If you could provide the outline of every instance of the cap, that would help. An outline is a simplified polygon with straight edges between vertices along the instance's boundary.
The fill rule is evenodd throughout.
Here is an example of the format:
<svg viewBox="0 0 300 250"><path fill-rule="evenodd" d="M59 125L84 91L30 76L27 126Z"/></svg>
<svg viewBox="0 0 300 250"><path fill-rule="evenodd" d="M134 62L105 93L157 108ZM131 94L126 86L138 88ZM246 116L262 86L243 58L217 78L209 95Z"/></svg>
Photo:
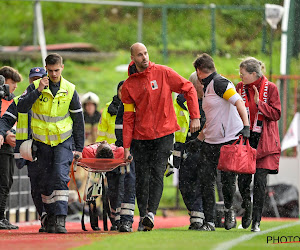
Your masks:
<svg viewBox="0 0 300 250"><path fill-rule="evenodd" d="M41 77L46 74L47 74L46 70L42 67L35 67L31 69L29 75L30 79L32 77L38 76Z"/></svg>

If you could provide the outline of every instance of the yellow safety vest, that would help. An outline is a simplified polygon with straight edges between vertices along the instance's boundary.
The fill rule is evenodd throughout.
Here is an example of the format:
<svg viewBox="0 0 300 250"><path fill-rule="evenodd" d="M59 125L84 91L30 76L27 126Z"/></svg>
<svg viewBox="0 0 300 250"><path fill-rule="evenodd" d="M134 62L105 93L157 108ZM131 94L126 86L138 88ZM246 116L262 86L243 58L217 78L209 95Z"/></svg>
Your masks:
<svg viewBox="0 0 300 250"><path fill-rule="evenodd" d="M75 89L75 85L69 82L62 77L61 76L60 88L54 98L49 88L44 89L38 100L33 104L32 109L32 114L31 125L33 134L33 138L36 140L52 146L56 146L69 138L72 134L72 130L73 122L70 116L69 109L70 103L72 99ZM38 88L40 79L34 81L35 88Z"/></svg>
<svg viewBox="0 0 300 250"><path fill-rule="evenodd" d="M175 132L175 142L185 143L186 139L189 129L190 118L189 117L189 111L184 109L177 103L176 98L173 103L178 124L179 125L181 129ZM185 107L187 107L186 100L184 103Z"/></svg>
<svg viewBox="0 0 300 250"><path fill-rule="evenodd" d="M27 140L28 138L28 113L19 113L18 111L18 117L16 129L16 140ZM16 97L15 96L14 101L17 106L20 95Z"/></svg>
<svg viewBox="0 0 300 250"><path fill-rule="evenodd" d="M115 142L116 141L115 130L115 125L116 115L111 116L110 112L109 114L108 111L108 106L109 106L111 102L110 102L106 104L106 107L103 112L98 126L98 136L96 142L100 142L105 140L110 144Z"/></svg>

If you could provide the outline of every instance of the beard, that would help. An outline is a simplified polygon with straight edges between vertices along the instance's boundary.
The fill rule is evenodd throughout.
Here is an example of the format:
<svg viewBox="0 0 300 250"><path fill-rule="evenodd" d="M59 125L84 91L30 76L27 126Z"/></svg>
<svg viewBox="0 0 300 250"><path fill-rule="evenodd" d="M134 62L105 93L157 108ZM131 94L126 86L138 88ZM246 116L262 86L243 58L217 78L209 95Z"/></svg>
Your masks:
<svg viewBox="0 0 300 250"><path fill-rule="evenodd" d="M137 64L138 67L142 69L147 69L149 65L149 61L144 61L142 62Z"/></svg>

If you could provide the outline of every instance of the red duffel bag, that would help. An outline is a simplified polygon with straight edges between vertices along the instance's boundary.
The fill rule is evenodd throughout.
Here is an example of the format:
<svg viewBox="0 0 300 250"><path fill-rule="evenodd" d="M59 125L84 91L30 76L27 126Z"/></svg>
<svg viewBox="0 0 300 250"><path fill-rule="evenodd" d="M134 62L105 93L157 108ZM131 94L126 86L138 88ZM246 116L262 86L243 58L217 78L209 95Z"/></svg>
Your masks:
<svg viewBox="0 0 300 250"><path fill-rule="evenodd" d="M218 164L218 169L222 171L230 172L234 172L240 174L254 174L256 171L256 149L252 148L249 143L249 139L246 139L246 145L243 145L243 138L242 136L231 145L226 145L222 146L220 152L220 156ZM236 143L240 140L239 144Z"/></svg>

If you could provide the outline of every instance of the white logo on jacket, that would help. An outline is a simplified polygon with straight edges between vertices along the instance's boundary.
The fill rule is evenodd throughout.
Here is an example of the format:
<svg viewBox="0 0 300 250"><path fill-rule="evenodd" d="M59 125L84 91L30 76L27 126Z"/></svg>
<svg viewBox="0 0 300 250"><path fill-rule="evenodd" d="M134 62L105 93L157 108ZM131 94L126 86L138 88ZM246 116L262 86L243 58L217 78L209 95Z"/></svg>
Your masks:
<svg viewBox="0 0 300 250"><path fill-rule="evenodd" d="M153 90L158 89L158 85L156 81L157 80L154 80L150 82L151 84L152 91Z"/></svg>

